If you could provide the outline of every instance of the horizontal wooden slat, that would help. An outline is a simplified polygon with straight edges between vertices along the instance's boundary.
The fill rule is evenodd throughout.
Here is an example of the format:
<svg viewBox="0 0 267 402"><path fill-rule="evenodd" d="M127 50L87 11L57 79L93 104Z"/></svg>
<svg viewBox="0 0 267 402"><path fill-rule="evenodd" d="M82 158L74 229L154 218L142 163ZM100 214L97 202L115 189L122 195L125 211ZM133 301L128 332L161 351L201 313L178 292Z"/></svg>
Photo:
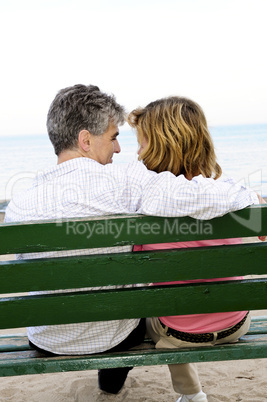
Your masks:
<svg viewBox="0 0 267 402"><path fill-rule="evenodd" d="M267 334L267 316L265 317L252 317L251 326L250 324L249 334L255 334L253 335L262 334ZM257 320L254 318L258 318Z"/></svg>
<svg viewBox="0 0 267 402"><path fill-rule="evenodd" d="M31 350L33 349L29 345L28 338L25 332L25 334L0 335L0 352L22 351ZM265 317L252 317L251 324L247 335L267 334L267 316ZM144 347L151 345L152 340L146 339L144 345Z"/></svg>
<svg viewBox="0 0 267 402"><path fill-rule="evenodd" d="M28 252L56 251L97 247L108 247L122 245L126 245L193 240L236 237L242 237L262 235L267 234L267 205L254 206L207 221L199 221L188 217L172 218L166 218L137 215L133 217L115 217L108 219L107 217L72 219L57 222L47 221L41 226L39 222L20 224L0 224L0 254L4 254ZM90 236L89 227L95 236Z"/></svg>
<svg viewBox="0 0 267 402"><path fill-rule="evenodd" d="M29 296L14 298L0 298L1 317L0 328L6 328L91 321L170 315L234 311L250 309L258 310L267 308L267 279L207 283L203 284L199 283L187 285L177 285L136 288L120 289L50 295Z"/></svg>
<svg viewBox="0 0 267 402"><path fill-rule="evenodd" d="M64 356L60 357L40 358L38 352L33 351L2 353L0 359L0 376L9 376L30 374L51 373L58 372L88 370L93 369L123 367L136 366L143 366L169 364L176 364L192 362L225 361L229 360L267 358L267 335L260 335L256 336L245 336L242 340L235 344L229 344L209 347L180 349L175 351L167 349L148 349L144 350L137 349L130 351L120 353L80 356Z"/></svg>
<svg viewBox="0 0 267 402"><path fill-rule="evenodd" d="M176 280L202 279L246 275L267 275L266 267L267 255L267 244L262 243L209 247L169 251L153 251L133 253L127 253L59 258L55 260L49 259L25 260L0 262L0 294L6 293L23 292L35 290L48 290L98 286L102 286L141 283L160 282Z"/></svg>
<svg viewBox="0 0 267 402"><path fill-rule="evenodd" d="M266 275L266 256L267 248L265 244L214 247L169 251L160 251L60 258L54 261L48 259L8 262L0 262L0 293L11 293L38 290L62 289L83 287L194 279L246 275ZM49 295L6 297L0 298L0 328L11 328L35 325L46 325L152 316L187 314L254 309L267 309L267 279L251 279L239 281L162 286L65 293ZM159 218L143 216L119 216L68 220L60 223L53 222L0 225L0 254L27 252L54 251L84 248L222 238L253 236L267 234L267 206L260 207L252 206L241 211L208 221L199 221L189 218ZM249 333L238 344L173 351L155 350L147 341L145 348L118 354L106 354L76 357L41 358L37 352L30 349L26 337L0 338L0 376L131 366L256 358L267 357L266 318L253 319Z"/></svg>
<svg viewBox="0 0 267 402"><path fill-rule="evenodd" d="M28 338L26 334L22 334L20 335L4 336L0 336L0 360L1 358L1 353L5 352L16 351L31 350L31 348L29 344Z"/></svg>

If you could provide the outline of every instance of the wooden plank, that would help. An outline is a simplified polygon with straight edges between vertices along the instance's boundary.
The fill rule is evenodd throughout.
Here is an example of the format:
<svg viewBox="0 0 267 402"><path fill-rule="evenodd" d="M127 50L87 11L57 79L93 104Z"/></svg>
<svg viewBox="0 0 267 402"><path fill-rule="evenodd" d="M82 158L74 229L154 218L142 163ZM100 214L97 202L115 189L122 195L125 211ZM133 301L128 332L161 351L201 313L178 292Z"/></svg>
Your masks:
<svg viewBox="0 0 267 402"><path fill-rule="evenodd" d="M251 334L266 334L267 332L267 316L262 316L258 317L252 317L250 328L248 333Z"/></svg>
<svg viewBox="0 0 267 402"><path fill-rule="evenodd" d="M4 254L28 252L56 251L72 249L79 249L97 247L106 247L127 245L177 241L236 237L257 236L267 234L267 205L253 206L208 221L196 220L188 217L170 218L155 217L138 215L129 218L119 216L110 218L106 217L99 217L63 220L62 222L48 221L42 225L37 221L33 223L28 222L22 225L16 224L0 224L0 254ZM94 236L89 234L94 232Z"/></svg>
<svg viewBox="0 0 267 402"><path fill-rule="evenodd" d="M7 328L80 322L156 316L234 311L253 309L258 310L267 308L267 278L250 280L206 283L198 283L187 285L176 285L117 289L48 295L29 296L14 298L0 298L1 311L0 328Z"/></svg>
<svg viewBox="0 0 267 402"><path fill-rule="evenodd" d="M59 258L55 261L51 259L44 259L0 262L0 293L11 293L38 290L46 290L115 285L141 283L161 282L175 280L205 279L219 277L266 274L267 247L266 243L240 244L239 245L206 247L187 249L114 254Z"/></svg>
<svg viewBox="0 0 267 402"><path fill-rule="evenodd" d="M68 356L44 358L40 358L40 354L34 351L16 352L7 353L1 355L0 364L0 376L7 376L47 373L84 370L133 366L147 366L152 365L175 364L194 362L222 361L233 360L248 359L267 358L267 335L258 337L252 336L235 344L229 344L196 348L187 348L177 350L161 349L134 350L120 353L91 355L76 357L78 356Z"/></svg>
<svg viewBox="0 0 267 402"><path fill-rule="evenodd" d="M15 334L17 335L13 335L7 336L9 335L0 336L0 357L2 352L18 351L23 350L29 350L31 349L29 345L28 338L26 334Z"/></svg>
<svg viewBox="0 0 267 402"><path fill-rule="evenodd" d="M5 352L27 350L32 350L28 342L28 338L26 334L15 334L17 335L11 334L13 335L0 335L0 352ZM250 328L247 334L248 335L267 334L267 316L265 317L252 317ZM144 345L150 342L150 340L146 339ZM146 346L142 346L142 348Z"/></svg>
<svg viewBox="0 0 267 402"><path fill-rule="evenodd" d="M252 322L260 322L258 321L265 323L266 323L267 319L267 316L262 315L262 316L255 315L257 316L252 316L251 319Z"/></svg>

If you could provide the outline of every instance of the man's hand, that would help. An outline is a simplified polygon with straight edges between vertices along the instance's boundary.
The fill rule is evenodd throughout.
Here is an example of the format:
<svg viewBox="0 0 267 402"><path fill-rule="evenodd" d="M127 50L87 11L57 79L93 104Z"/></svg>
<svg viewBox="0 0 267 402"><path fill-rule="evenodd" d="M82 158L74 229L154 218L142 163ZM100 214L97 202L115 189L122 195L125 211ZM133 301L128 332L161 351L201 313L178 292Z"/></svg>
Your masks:
<svg viewBox="0 0 267 402"><path fill-rule="evenodd" d="M266 203L266 202L257 192L258 200L259 198L259 203L262 204ZM258 236L259 240L264 241L265 241L267 236Z"/></svg>

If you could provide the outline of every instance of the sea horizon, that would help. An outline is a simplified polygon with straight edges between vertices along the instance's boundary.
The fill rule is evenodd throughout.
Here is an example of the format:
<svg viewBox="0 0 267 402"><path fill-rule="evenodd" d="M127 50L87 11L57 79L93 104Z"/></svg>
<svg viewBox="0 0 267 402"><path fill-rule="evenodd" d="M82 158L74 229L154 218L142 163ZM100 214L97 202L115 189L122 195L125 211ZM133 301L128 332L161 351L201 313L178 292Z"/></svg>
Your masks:
<svg viewBox="0 0 267 402"><path fill-rule="evenodd" d="M267 160L266 156L267 146L267 124L260 124L224 125L212 126L209 127L215 147L216 154L218 162L221 166L225 176L233 177L235 180L267 197ZM12 194L22 191L30 186L30 182L38 172L43 171L58 162L47 134L25 135L1 135L0 139L2 166L0 174L0 211L5 209L7 202L12 198ZM122 129L120 132L119 140L121 147L122 153L114 155L114 164L126 164L137 159L137 152L138 146L135 133L132 129L126 130Z"/></svg>

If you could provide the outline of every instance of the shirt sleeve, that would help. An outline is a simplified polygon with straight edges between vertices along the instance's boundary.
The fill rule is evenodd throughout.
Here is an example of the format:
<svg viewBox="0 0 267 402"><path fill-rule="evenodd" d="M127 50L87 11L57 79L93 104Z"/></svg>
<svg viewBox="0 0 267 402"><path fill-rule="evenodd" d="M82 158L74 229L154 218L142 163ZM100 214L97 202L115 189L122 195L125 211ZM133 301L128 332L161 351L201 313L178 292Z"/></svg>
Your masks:
<svg viewBox="0 0 267 402"><path fill-rule="evenodd" d="M135 187L135 193L139 195L139 201L135 212L142 214L170 217L175 216L189 216L198 219L209 219L223 215L227 213L242 209L248 206L259 202L256 193L235 182L233 179L227 178L215 180L209 178L205 178L201 175L195 177L191 180L187 180L184 175L176 176L169 172L163 172L158 174L150 171L140 162L136 162L128 166L127 174L130 185Z"/></svg>

